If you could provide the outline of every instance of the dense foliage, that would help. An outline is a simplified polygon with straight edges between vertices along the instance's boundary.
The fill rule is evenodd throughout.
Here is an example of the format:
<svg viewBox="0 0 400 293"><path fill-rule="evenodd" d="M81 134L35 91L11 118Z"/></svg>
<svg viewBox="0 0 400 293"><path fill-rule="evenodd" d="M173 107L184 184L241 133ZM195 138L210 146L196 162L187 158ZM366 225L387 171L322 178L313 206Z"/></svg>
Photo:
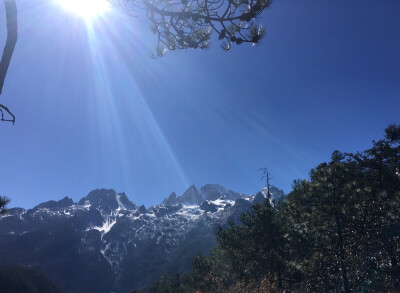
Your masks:
<svg viewBox="0 0 400 293"><path fill-rule="evenodd" d="M280 292L284 289L301 292L386 292L399 289L400 268L398 262L400 258L400 181L399 173L400 161L400 125L390 125L385 131L385 137L378 141L374 141L371 149L353 154L334 151L330 162L320 164L310 172L310 180L294 180L292 192L281 202L271 202L267 198L263 204L256 204L251 211L243 214L240 225L231 224L227 227L220 229L217 234L218 245L208 257L200 255L193 259L193 269L189 274L181 276L165 277L151 287L150 292Z"/></svg>

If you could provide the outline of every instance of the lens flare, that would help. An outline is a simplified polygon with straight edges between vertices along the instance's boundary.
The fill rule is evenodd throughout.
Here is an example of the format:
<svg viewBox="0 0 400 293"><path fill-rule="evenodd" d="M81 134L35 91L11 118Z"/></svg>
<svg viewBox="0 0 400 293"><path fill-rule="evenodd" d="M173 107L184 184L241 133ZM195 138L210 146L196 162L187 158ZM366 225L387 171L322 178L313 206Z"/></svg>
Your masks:
<svg viewBox="0 0 400 293"><path fill-rule="evenodd" d="M83 18L89 19L90 18L103 15L110 7L110 3L106 0L58 0L58 2L61 6L61 7L70 12Z"/></svg>

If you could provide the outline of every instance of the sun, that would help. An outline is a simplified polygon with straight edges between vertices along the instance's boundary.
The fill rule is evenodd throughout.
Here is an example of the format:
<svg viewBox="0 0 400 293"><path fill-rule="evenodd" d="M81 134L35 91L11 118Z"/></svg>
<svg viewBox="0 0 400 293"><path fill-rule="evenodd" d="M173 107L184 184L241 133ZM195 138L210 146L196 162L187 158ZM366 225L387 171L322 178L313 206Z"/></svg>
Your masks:
<svg viewBox="0 0 400 293"><path fill-rule="evenodd" d="M100 16L104 14L110 7L110 3L106 0L58 0L58 2L61 6L61 7L70 12L85 19L89 19L96 16Z"/></svg>

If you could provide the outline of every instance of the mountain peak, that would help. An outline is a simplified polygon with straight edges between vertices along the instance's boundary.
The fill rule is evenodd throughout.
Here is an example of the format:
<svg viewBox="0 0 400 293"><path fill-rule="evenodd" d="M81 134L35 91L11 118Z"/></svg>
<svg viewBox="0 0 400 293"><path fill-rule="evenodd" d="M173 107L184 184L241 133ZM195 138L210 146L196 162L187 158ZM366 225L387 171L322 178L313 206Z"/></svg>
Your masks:
<svg viewBox="0 0 400 293"><path fill-rule="evenodd" d="M202 194L203 199L208 200L215 200L223 196L228 199L235 200L239 198L244 197L242 195L229 189L217 184L205 184L200 190L201 196Z"/></svg>
<svg viewBox="0 0 400 293"><path fill-rule="evenodd" d="M95 207L106 210L114 210L119 208L122 209L132 209L136 206L126 197L125 193L118 193L111 189L96 189L92 191L86 196L82 198L78 203L80 205L90 205Z"/></svg>
<svg viewBox="0 0 400 293"><path fill-rule="evenodd" d="M178 198L178 202L186 204L195 205L200 205L203 201L203 199L201 195L197 189L194 185L192 185L179 197Z"/></svg>
<svg viewBox="0 0 400 293"><path fill-rule="evenodd" d="M174 192L172 192L169 196L168 198L164 199L164 202L163 200L162 204L167 205L174 205L178 203L176 193Z"/></svg>
<svg viewBox="0 0 400 293"><path fill-rule="evenodd" d="M175 192L171 193L171 195L167 198L165 198L162 204L167 205L185 204L190 205L200 205L206 200L212 201L223 197L225 199L234 200L245 197L246 195L235 192L220 185L216 184L206 184L198 190L195 185L191 185L182 195L177 197Z"/></svg>
<svg viewBox="0 0 400 293"><path fill-rule="evenodd" d="M64 198L58 201L51 200L46 202L44 202L36 206L35 208L63 208L68 207L74 204L73 200L70 198L66 196Z"/></svg>

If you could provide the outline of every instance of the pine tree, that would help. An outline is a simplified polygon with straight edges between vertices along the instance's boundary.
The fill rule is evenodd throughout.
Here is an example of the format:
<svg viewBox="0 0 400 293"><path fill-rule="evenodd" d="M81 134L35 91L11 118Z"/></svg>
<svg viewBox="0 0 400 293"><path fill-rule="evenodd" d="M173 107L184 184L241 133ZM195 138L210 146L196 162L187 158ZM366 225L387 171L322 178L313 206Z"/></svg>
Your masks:
<svg viewBox="0 0 400 293"><path fill-rule="evenodd" d="M311 245L301 255L311 258L305 266L306 283L309 291L343 291L347 293L351 291L351 287L348 270L351 264L352 258L348 253L348 247L354 242L355 238L350 229L354 220L348 212L352 204L355 189L354 180L355 172L354 163L344 162L344 155L336 150L332 155L332 162L321 164L310 172L310 181L298 182L293 192L289 195L288 200L294 217L292 221L294 226L292 239L298 238L303 239L301 248L305 248L304 243Z"/></svg>
<svg viewBox="0 0 400 293"><path fill-rule="evenodd" d="M6 213L7 213L6 207L10 200L6 197L2 196L0 196L0 216L5 214Z"/></svg>
<svg viewBox="0 0 400 293"><path fill-rule="evenodd" d="M399 253L400 217L398 214L400 207L400 179L397 173L400 163L400 126L396 125L390 125L385 131L385 138L378 141L373 141L373 147L363 152L350 156L354 161L358 163L361 175L357 181L360 190L359 194L363 201L359 208L353 212L357 214L357 218L362 219L357 227L358 233L362 240L361 261L365 278L360 278L364 282L359 286L366 287L371 287L370 280L373 276L376 290L383 290L388 288L400 277L398 261L400 256Z"/></svg>
<svg viewBox="0 0 400 293"><path fill-rule="evenodd" d="M228 228L219 230L217 239L221 249L225 251L233 275L236 280L241 280L248 281L253 278L259 281L268 274L272 274L278 281L278 286L282 289L282 281L284 269L284 243L277 216L277 211L271 204L267 197L263 205L257 204L253 206L252 210L242 215L241 219L242 225L230 225Z"/></svg>
<svg viewBox="0 0 400 293"><path fill-rule="evenodd" d="M216 293L221 291L223 287L221 278L219 277L214 268L213 260L212 258L208 258L203 255L198 255L193 259L192 264L193 267L192 272L185 276L184 281L186 285L190 292L196 292L199 290L204 293L209 292L214 292Z"/></svg>

